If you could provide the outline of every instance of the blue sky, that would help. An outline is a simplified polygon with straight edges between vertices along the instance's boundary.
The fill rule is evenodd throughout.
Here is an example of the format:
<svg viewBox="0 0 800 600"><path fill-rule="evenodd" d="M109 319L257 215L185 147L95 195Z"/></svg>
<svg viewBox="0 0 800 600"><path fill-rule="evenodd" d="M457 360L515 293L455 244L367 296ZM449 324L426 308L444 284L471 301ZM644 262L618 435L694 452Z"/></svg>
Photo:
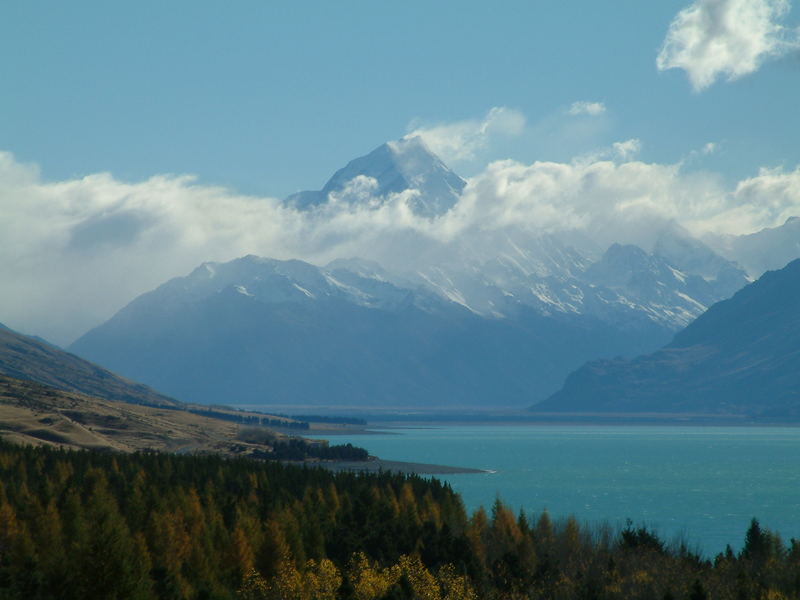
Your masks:
<svg viewBox="0 0 800 600"><path fill-rule="evenodd" d="M614 242L647 245L650 228L672 222L708 242L780 225L800 211L800 10L788 0L660 0L453 2L260 2L120 2L10 0L0 3L0 282L0 323L65 344L112 315L132 298L207 261L227 261L246 254L307 260L320 265L340 256L395 261L414 255L418 241L469 246L472 233L522 228L532 235L579 230L601 247ZM319 189L336 169L383 143L415 132L469 183L454 210L434 219L422 219L408 211L408 197L401 194L362 204L341 203L306 213L287 208L278 200L300 189Z"/></svg>
<svg viewBox="0 0 800 600"><path fill-rule="evenodd" d="M301 188L319 188L336 168L387 140L399 138L415 123L432 125L482 117L493 107L509 107L527 118L526 131L492 141L471 164L454 164L454 168L470 176L490 159L565 160L623 139L640 139L642 160L674 163L713 141L717 151L694 161L692 167L709 169L734 180L756 173L761 166L795 167L800 161L800 56L796 51L764 63L757 71L732 82L718 81L700 93L693 90L683 69L657 70L655 61L674 15L690 4L687 0L650 2L619 0L604 2L280 2L5 2L0 9L0 147L21 161L38 163L46 180L57 180L106 171L125 181L138 181L159 173L191 173L205 183L222 185L244 193L282 197ZM575 101L601 101L607 109L600 122L568 123L562 114ZM798 9L794 7L779 20L787 27L798 26Z"/></svg>

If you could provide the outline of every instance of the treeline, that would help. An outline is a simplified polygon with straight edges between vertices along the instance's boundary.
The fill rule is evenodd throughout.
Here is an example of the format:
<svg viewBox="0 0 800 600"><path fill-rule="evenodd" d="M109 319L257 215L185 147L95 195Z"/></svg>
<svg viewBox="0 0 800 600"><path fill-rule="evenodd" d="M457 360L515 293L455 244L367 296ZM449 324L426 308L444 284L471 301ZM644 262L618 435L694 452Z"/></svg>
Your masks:
<svg viewBox="0 0 800 600"><path fill-rule="evenodd" d="M261 416L250 414L244 414L244 411L222 407L228 410L218 410L213 407L205 408L198 408L182 404L178 405L170 405L141 401L131 402L138 405L166 410L183 411L207 417L241 424L301 430L308 430L310 426L309 422L302 420L285 420L296 418L285 415L269 415ZM271 418L275 416L284 418Z"/></svg>
<svg viewBox="0 0 800 600"><path fill-rule="evenodd" d="M304 460L310 458L325 460L360 461L366 461L369 457L367 450L349 443L342 445L329 445L296 438L290 438L285 441L277 441L271 442L272 452L256 451L250 455L254 458L272 460Z"/></svg>
<svg viewBox="0 0 800 600"><path fill-rule="evenodd" d="M800 543L786 543L754 522L748 531L742 552L727 550L710 561L679 545L667 545L648 529L631 525L618 532L609 527L587 527L572 519L552 521L546 513L536 516L516 515L498 501L489 512L480 509L468 518L459 497L444 483L409 475L340 473L250 460L150 453L127 455L16 447L0 443L0 599L150 599L348 600L607 599L763 599L800 598Z"/></svg>
<svg viewBox="0 0 800 600"><path fill-rule="evenodd" d="M367 426L367 421L362 418L346 416L309 414L301 415L291 415L280 413L271 413L275 416L283 417L283 418L312 423L346 424Z"/></svg>
<svg viewBox="0 0 800 600"><path fill-rule="evenodd" d="M251 425L293 429L298 430L307 430L311 427L308 422L298 421L287 421L280 419L275 419L268 416L261 417L261 416L246 414L239 414L211 409L188 408L187 411L198 415L237 423L245 425Z"/></svg>
<svg viewBox="0 0 800 600"><path fill-rule="evenodd" d="M356 417L336 416L314 415L291 415L290 418L301 421L317 423L344 424L366 426L367 422L365 419Z"/></svg>

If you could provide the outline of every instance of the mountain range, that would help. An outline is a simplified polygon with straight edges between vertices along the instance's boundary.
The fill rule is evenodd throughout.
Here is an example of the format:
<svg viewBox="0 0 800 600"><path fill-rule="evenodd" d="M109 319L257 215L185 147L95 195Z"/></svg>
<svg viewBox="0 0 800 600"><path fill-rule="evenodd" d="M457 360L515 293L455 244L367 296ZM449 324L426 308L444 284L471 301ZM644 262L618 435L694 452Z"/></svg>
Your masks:
<svg viewBox="0 0 800 600"><path fill-rule="evenodd" d="M662 222L646 247L616 242L605 248L584 231L542 233L522 224L445 241L421 239L383 250L389 264L345 256L323 266L251 256L224 263L208 263L137 298L102 325L84 334L69 350L179 398L194 402L286 405L363 406L524 406L557 392L567 375L588 360L614 356L631 357L656 350L718 301L728 298L759 274L756 258L747 271L729 257L769 247L769 257L791 252L792 220L782 230L751 238L701 241L673 222ZM337 171L320 191L294 193L284 203L299 210L323 210L330 204L345 202L370 210L401 196L418 218L439 219L455 207L468 184L436 157L418 137L386 143Z"/></svg>
<svg viewBox="0 0 800 600"><path fill-rule="evenodd" d="M359 261L335 261L326 270L300 261L280 261L249 256L224 264L206 263L185 278L177 278L136 299L107 322L75 341L70 350L175 396L197 402L353 406L476 406L491 398L495 406L518 405L557 388L568 364L576 366L608 347L617 352L648 345L647 331L621 331L591 316L558 314L546 316L522 306L512 319L486 318L423 287L411 289L397 287Z"/></svg>

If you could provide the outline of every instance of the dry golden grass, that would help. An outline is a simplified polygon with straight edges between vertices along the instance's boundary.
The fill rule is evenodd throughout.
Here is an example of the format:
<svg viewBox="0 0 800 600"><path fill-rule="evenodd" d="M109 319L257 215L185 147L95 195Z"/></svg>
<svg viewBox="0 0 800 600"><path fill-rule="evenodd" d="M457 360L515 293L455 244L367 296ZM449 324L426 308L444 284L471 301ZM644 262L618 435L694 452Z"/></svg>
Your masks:
<svg viewBox="0 0 800 600"><path fill-rule="evenodd" d="M236 440L239 426L233 422L202 416L183 410L145 406L101 399L74 392L68 392L31 382L0 375L0 437L17 443L58 445L66 447L130 452L147 449L177 452L211 452L229 454L245 454L254 449L264 449L264 444L254 444Z"/></svg>

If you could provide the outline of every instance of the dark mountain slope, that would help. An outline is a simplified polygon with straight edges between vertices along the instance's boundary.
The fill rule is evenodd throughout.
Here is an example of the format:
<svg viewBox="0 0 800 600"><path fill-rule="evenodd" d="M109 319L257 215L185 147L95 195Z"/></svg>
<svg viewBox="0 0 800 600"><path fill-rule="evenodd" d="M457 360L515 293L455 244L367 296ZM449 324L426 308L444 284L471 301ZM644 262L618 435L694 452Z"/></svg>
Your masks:
<svg viewBox="0 0 800 600"><path fill-rule="evenodd" d="M77 392L104 399L137 404L176 406L181 404L173 399L165 396L144 385L133 382L118 376L98 366L49 344L15 332L5 327L0 327L0 373L14 378L35 382L71 392Z"/></svg>
<svg viewBox="0 0 800 600"><path fill-rule="evenodd" d="M766 273L759 280L736 293L731 299L717 303L684 330L677 334L671 344L656 353L631 360L602 360L589 363L569 376L562 390L533 408L538 411L595 412L673 412L726 414L743 414L757 417L800 418L800 259L780 270Z"/></svg>

